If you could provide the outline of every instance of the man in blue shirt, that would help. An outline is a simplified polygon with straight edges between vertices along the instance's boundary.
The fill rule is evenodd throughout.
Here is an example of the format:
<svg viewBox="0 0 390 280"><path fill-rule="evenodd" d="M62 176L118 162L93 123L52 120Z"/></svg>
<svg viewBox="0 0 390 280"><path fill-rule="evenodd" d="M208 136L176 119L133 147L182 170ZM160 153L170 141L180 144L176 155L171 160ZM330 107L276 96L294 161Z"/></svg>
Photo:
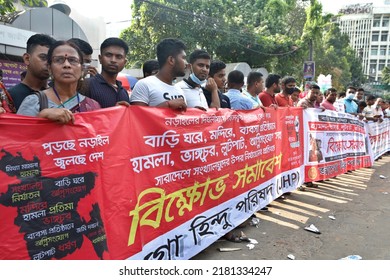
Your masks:
<svg viewBox="0 0 390 280"><path fill-rule="evenodd" d="M260 100L258 95L262 92L264 88L264 84L263 75L259 72L251 72L248 74L247 81L247 86L246 91L244 90L243 94L252 100L253 106L254 109L259 107L264 109L265 108Z"/></svg>
<svg viewBox="0 0 390 280"><path fill-rule="evenodd" d="M244 84L244 75L241 71L237 70L234 70L228 74L228 90L226 94L229 98L230 99L231 109L240 110L248 110L253 109L253 104L250 98L249 98L242 94L241 90Z"/></svg>
<svg viewBox="0 0 390 280"><path fill-rule="evenodd" d="M352 87L349 87L347 91L346 98L344 99L345 111L345 112L353 115L357 115L358 107L357 103L354 100L355 95L356 91L356 88Z"/></svg>

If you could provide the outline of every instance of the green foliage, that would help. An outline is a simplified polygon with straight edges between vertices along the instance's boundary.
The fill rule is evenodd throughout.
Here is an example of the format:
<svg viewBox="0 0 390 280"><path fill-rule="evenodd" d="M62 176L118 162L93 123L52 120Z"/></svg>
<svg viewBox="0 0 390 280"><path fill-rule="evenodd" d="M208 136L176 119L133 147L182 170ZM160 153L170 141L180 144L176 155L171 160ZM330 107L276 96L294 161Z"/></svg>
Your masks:
<svg viewBox="0 0 390 280"><path fill-rule="evenodd" d="M189 53L196 48L202 48L208 51L215 58L221 59L227 63L240 61L246 62L252 67L269 67L273 65L281 66L275 61L280 56L294 54L291 47L296 45L296 38L300 38L303 26L299 23L304 21L305 16L303 7L299 6L295 0L286 1L282 0L219 0L210 2L205 0L156 0L154 1L134 1L133 8L133 19L130 27L122 32L121 37L129 44L131 52L128 58L130 66L137 65L148 59L155 57L155 46L161 39L169 37L181 38L186 44Z"/></svg>
<svg viewBox="0 0 390 280"><path fill-rule="evenodd" d="M387 101L390 101L390 93L388 92L387 92L383 94L382 98Z"/></svg>
<svg viewBox="0 0 390 280"><path fill-rule="evenodd" d="M252 68L265 67L268 71L282 75L290 75L303 80L303 62L309 58L309 47L311 43L318 74L331 74L336 88L341 89L350 84L360 84L363 80L361 62L349 45L348 37L341 34L339 28L331 22L331 15L323 15L321 4L316 0L311 0L309 4L301 0L217 0L213 1L203 0L135 0L132 7L133 17L130 27L122 32L121 36L129 45L128 67L139 67L145 60L156 57L155 47L161 39L171 37L178 38L186 42L188 54L197 48L202 48L208 51L214 59L220 59L226 63L247 62Z"/></svg>
<svg viewBox="0 0 390 280"><path fill-rule="evenodd" d="M390 85L390 68L387 66L385 66L382 70L382 84L389 85Z"/></svg>
<svg viewBox="0 0 390 280"><path fill-rule="evenodd" d="M12 0L0 0L0 15L4 15L8 13L15 12L14 1ZM22 5L30 7L46 7L47 5L47 1L31 0L22 0L20 1Z"/></svg>

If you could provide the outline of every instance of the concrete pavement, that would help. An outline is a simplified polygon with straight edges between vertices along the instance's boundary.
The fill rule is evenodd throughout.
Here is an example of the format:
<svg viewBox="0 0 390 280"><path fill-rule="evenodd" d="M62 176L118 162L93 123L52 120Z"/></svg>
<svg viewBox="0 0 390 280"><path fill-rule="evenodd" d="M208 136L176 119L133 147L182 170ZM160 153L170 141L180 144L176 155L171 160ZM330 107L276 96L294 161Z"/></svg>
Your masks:
<svg viewBox="0 0 390 280"><path fill-rule="evenodd" d="M234 229L237 232L243 231L247 237L259 241L251 251L247 246L247 242L235 243L220 239L192 259L203 260L287 260L290 253L298 260L336 260L351 255L359 255L365 260L390 260L390 156L383 156L383 158L376 161L372 168L363 168L323 182L319 182L319 188L308 188L304 191L297 190L283 200L279 199L270 203L268 212L259 212L255 214L260 220L258 227L248 226L242 229ZM322 233L316 234L303 229L313 223ZM218 248L240 248L240 251L220 252ZM328 218L333 215L335 219ZM385 175L385 179L379 177Z"/></svg>

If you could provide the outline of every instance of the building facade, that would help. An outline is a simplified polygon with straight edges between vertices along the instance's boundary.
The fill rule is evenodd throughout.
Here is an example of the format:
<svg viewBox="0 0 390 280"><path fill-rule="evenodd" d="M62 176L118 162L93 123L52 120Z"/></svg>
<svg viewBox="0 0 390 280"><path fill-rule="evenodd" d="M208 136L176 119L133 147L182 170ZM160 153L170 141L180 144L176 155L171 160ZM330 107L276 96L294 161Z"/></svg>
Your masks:
<svg viewBox="0 0 390 280"><path fill-rule="evenodd" d="M48 8L44 7L22 7L18 1L14 3L19 12L9 17L0 18L0 66L3 71L4 76L3 80L6 87L12 87L20 81L20 73L27 68L23 62L22 57L26 50L26 43L29 37L37 33L41 33L49 35L58 40L66 40L72 38L80 38L90 43L94 51L92 55L93 60L97 62L101 42L106 38L104 18L100 17L95 18L87 17L71 9L65 2L56 0L51 3Z"/></svg>
<svg viewBox="0 0 390 280"><path fill-rule="evenodd" d="M387 4L388 0L383 6L374 7L372 3L366 4L355 4L344 7L339 13L342 14L337 19L341 32L349 36L351 46L362 59L363 71L370 82L380 82L381 78L381 72L385 66L390 66L390 5Z"/></svg>

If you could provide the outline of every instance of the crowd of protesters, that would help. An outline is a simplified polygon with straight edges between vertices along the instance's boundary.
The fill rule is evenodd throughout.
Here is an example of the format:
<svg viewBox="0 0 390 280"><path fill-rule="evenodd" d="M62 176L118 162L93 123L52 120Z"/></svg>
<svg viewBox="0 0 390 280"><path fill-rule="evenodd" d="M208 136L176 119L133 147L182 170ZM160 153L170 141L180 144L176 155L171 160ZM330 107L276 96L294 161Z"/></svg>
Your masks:
<svg viewBox="0 0 390 280"><path fill-rule="evenodd" d="M86 42L72 37L67 41L57 41L45 34L36 34L28 39L26 53L22 56L27 68L22 81L12 88L6 89L2 81L0 89L1 96L0 113L16 114L46 118L59 123L64 124L74 121L74 114L120 105L127 106L149 106L184 111L188 108L196 108L204 111L225 108L236 110L249 110L269 107L276 110L280 107L291 107L314 108L344 112L353 115L366 122L382 122L384 118L390 118L389 102L370 94L366 94L363 88L348 87L346 92L339 92L333 87L322 92L318 84L312 82L303 90L299 89L297 80L292 76L282 77L276 74L269 74L265 79L260 72L250 72L246 78L241 71L236 70L226 73L226 63L211 59L211 55L204 50L194 50L187 56L185 43L177 39L163 39L156 47L156 59L147 60L143 66L144 77L135 83L131 95L126 91L118 79L118 74L124 69L129 49L125 42L118 38L109 38L103 41L100 47L99 61L102 69L100 74L91 64L92 47ZM314 183L307 183L306 187L316 187ZM236 240L234 236L228 239Z"/></svg>

